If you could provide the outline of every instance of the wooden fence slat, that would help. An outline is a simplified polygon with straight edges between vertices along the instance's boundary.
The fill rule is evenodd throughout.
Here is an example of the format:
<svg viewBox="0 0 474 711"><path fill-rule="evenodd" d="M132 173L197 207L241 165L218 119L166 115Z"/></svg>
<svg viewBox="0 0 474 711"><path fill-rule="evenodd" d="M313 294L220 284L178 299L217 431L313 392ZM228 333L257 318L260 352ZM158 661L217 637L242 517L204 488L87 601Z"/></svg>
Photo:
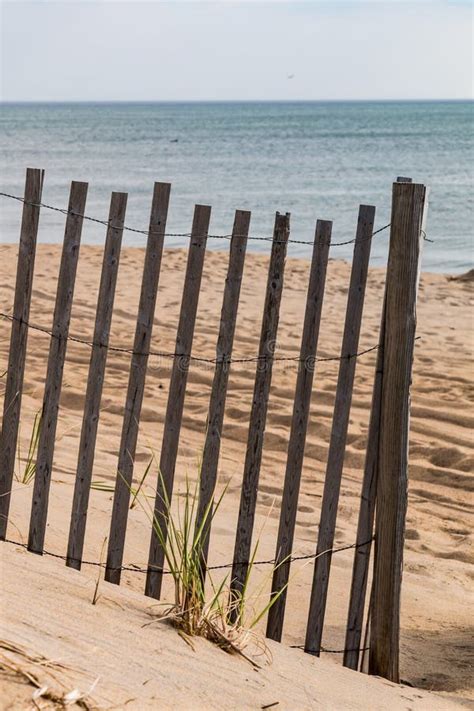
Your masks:
<svg viewBox="0 0 474 711"><path fill-rule="evenodd" d="M27 168L26 175L18 257L15 292L9 354L4 397L2 427L0 438L0 540L4 540L6 536L17 445L28 335L27 323L29 318L37 238L44 174L44 170Z"/></svg>
<svg viewBox="0 0 474 711"><path fill-rule="evenodd" d="M356 671L359 663L364 615L364 611L372 541L376 498L381 399L383 374L383 353L385 322L385 294L379 334L379 349L377 355L372 401L363 478L361 490L359 514L351 586L343 661L343 665ZM404 177L398 177L396 182L412 182L412 178Z"/></svg>
<svg viewBox="0 0 474 711"><path fill-rule="evenodd" d="M255 514L262 451L272 374L273 360L276 341L283 284L286 253L289 234L290 214L281 215L277 211L275 221L272 248L269 267L259 349L259 357L254 387L241 495L231 578L231 589L238 595L242 590L246 578L251 552L251 544Z"/></svg>
<svg viewBox="0 0 474 711"><path fill-rule="evenodd" d="M211 210L210 206L196 205L194 215L175 349L176 356L173 361L165 420L159 469L160 475L157 485L154 514L155 520L159 521L165 540L167 535L167 519L165 514L164 493L171 500L189 366L189 357L191 351L203 269ZM114 517L112 523L107 564L106 579L110 582L119 582L125 536L125 529L118 515L124 504L117 498L117 488L114 503ZM146 580L145 595L159 598L162 578L161 570L164 562L164 551L160 544L153 526L149 554L149 569ZM122 488L122 496L128 507L129 491Z"/></svg>
<svg viewBox="0 0 474 711"><path fill-rule="evenodd" d="M120 446L110 529L105 578L108 582L119 584L124 547L134 463L143 398L151 339L163 250L163 246L171 187L170 183L155 183L151 208L150 223L146 249L132 357L130 363L130 370Z"/></svg>
<svg viewBox="0 0 474 711"><path fill-rule="evenodd" d="M383 377L383 352L385 321L385 298L384 300L379 339L379 348L377 356L366 453L360 503L353 568L343 662L344 666L357 670L360 656L366 593L370 559L376 499L381 398Z"/></svg>
<svg viewBox="0 0 474 711"><path fill-rule="evenodd" d="M123 231L128 195L124 193L113 192L111 196L109 215L109 225L107 229L96 311L96 316L86 392L73 500L69 534L66 565L80 570L83 551L89 498L100 409L114 301L120 258Z"/></svg>
<svg viewBox="0 0 474 711"><path fill-rule="evenodd" d="M318 655L320 651L328 588L331 560L330 550L333 546L349 419L356 362L354 355L358 349L360 331L371 245L375 210L374 206L360 205L349 290L333 418L319 528L315 563L305 644L305 651Z"/></svg>
<svg viewBox="0 0 474 711"><path fill-rule="evenodd" d="M379 442L373 601L371 619L371 635L369 659L369 671L397 683L399 679L400 600L407 493L410 390L416 323L416 306L419 276L426 191L424 184L393 183L389 258L387 267L383 375Z"/></svg>
<svg viewBox="0 0 474 711"><path fill-rule="evenodd" d="M51 338L39 435L28 543L28 550L42 554L46 527L52 466L54 453L57 422L67 344L83 222L88 187L88 183L72 181L58 281Z"/></svg>
<svg viewBox="0 0 474 711"><path fill-rule="evenodd" d="M289 558L292 550L305 445L317 349L332 228L332 222L318 220L316 227L301 346L299 367L297 379L289 441L284 485L275 558L278 565L273 572L272 596L280 594L269 610L266 636L277 641L281 641L287 593L286 586L288 582L291 564Z"/></svg>
<svg viewBox="0 0 474 711"><path fill-rule="evenodd" d="M199 499L196 518L196 528L200 528L207 509L208 513L205 529L202 536L202 573L204 579L209 546L212 512L212 500L217 480L218 464L230 365L229 361L232 351L239 299L251 212L236 210L230 247L228 267L221 313L219 334L216 349L216 363L207 420L207 433L202 457Z"/></svg>

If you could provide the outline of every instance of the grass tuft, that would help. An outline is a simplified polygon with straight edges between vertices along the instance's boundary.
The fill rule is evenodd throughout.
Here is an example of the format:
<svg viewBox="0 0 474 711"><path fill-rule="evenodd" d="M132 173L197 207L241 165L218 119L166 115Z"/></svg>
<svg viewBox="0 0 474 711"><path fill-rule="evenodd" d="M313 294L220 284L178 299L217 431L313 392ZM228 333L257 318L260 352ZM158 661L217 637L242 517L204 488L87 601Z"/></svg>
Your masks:
<svg viewBox="0 0 474 711"><path fill-rule="evenodd" d="M151 469L155 457L152 455L146 467L137 487L131 486L129 488L131 496L131 500L129 508L134 509L137 503L137 498L141 492L147 477ZM115 490L115 485L109 482L100 480L95 480L91 482L91 489L104 492L113 493Z"/></svg>
<svg viewBox="0 0 474 711"><path fill-rule="evenodd" d="M40 408L35 415L31 434L29 442L27 455L23 471L21 472L21 452L19 444L18 447L18 459L20 474L16 477L20 483L27 485L31 482L35 475L36 469L36 459L41 428L42 420L42 409Z"/></svg>
<svg viewBox="0 0 474 711"><path fill-rule="evenodd" d="M164 515L167 520L168 536L164 536L162 523L155 514L146 498L136 497L137 501L151 520L159 542L164 551L166 565L174 583L174 602L165 606L161 613L152 612L153 622L168 621L192 647L192 637L204 637L225 651L241 655L253 665L259 667L256 658L263 655L270 662L270 653L264 637L255 631L255 627L283 592L273 596L264 606L260 604L262 599L268 600L268 592L263 591L275 569L271 569L255 595L249 594L249 583L253 573L259 542L254 547L249 564L245 583L241 592L230 591L230 574L224 576L218 583L207 570L206 585L203 580L202 567L203 556L202 551L206 533L221 504L226 491L226 486L216 501L212 499L204 514L201 524L196 526L196 515L199 493L200 476L192 487L186 476L184 492L179 496L176 513L172 509L162 481Z"/></svg>

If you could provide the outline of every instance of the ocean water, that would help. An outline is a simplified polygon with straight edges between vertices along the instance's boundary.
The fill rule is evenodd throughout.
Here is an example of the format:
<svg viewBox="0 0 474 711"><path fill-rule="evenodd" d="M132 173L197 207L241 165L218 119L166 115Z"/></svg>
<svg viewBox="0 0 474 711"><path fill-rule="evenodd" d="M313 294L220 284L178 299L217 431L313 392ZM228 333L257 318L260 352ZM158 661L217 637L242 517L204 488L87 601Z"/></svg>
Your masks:
<svg viewBox="0 0 474 711"><path fill-rule="evenodd" d="M423 270L459 272L473 267L473 197L474 143L472 102L305 102L293 103L9 104L1 105L0 130L1 191L22 195L26 166L45 168L44 202L66 208L70 180L84 180L90 183L86 214L106 220L111 190L128 191L127 225L147 228L153 183L156 179L173 183L167 232L189 232L195 202L212 205L211 233L230 233L235 208L252 210L251 235L271 236L275 210L291 212L291 238L312 241L316 218L333 220L333 242L354 237L359 203L376 205L376 228L390 221L391 184L400 174L431 186L427 233L433 243L424 242ZM0 241L8 242L18 240L21 204L0 197ZM61 241L65 216L43 209L40 222L40 241ZM386 230L373 240L372 264L385 263L388 234ZM85 243L102 244L106 228L87 222L82 235ZM289 255L310 257L310 247L290 244ZM333 247L332 257L350 258L352 247ZM143 245L146 238L126 232L123 243ZM186 245L186 238L167 238L168 246ZM249 242L249 249L269 250L268 243ZM222 248L227 243L212 239L208 246Z"/></svg>

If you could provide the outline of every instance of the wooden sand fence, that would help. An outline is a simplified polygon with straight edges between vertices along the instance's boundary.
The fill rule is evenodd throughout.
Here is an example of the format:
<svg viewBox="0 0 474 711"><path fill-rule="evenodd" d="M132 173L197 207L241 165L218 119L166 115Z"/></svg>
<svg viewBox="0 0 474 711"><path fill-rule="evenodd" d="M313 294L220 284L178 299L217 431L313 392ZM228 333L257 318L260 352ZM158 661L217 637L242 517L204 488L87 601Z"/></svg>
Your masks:
<svg viewBox="0 0 474 711"><path fill-rule="evenodd" d="M407 495L408 445L411 377L416 325L416 305L426 204L426 187L401 177L393 184L389 254L358 522L353 568L344 651L344 666L359 669L371 548L375 538L373 585L370 606L369 672L399 682L400 597ZM359 209L342 344L316 551L304 650L308 653L320 655L357 355L376 208L362 204ZM281 641L302 471L332 227L332 222L318 220L316 225L288 447L275 557L272 594L285 589L268 613L266 635L273 640ZM154 187L140 296L118 458L105 576L108 582L120 583L134 464L150 347L171 185L157 182ZM71 187L52 324L27 547L34 553L43 554L59 404L82 231L88 183L72 182ZM253 396L230 583L234 590L241 590L249 565L266 421L290 227L288 214L276 214L270 257ZM85 400L66 559L67 565L78 570L81 566L102 392L127 201L125 193L113 193L111 198ZM0 443L0 539L6 540L22 398L29 321L38 226L44 175L43 170L27 169L22 219L13 312L2 314L11 320L11 341L6 375ZM155 512L166 528L163 494L171 500L198 302L206 250L211 207L195 205L159 462L162 478L156 493ZM250 212L237 210L234 217L209 406L199 494L198 522L211 502L217 478L221 436L243 268L249 234ZM145 595L160 598L165 553L152 529L145 589ZM208 526L202 555L206 563L212 533Z"/></svg>

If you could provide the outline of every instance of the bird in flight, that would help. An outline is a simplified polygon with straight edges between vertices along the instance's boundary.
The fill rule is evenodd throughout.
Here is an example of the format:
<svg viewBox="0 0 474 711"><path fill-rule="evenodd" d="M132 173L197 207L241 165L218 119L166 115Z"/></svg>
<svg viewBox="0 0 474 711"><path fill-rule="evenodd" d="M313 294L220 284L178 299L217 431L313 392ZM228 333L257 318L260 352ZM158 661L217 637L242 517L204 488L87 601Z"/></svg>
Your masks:
<svg viewBox="0 0 474 711"><path fill-rule="evenodd" d="M291 80L292 79L295 77L295 74L289 74L288 76L287 74L287 79Z"/></svg>

